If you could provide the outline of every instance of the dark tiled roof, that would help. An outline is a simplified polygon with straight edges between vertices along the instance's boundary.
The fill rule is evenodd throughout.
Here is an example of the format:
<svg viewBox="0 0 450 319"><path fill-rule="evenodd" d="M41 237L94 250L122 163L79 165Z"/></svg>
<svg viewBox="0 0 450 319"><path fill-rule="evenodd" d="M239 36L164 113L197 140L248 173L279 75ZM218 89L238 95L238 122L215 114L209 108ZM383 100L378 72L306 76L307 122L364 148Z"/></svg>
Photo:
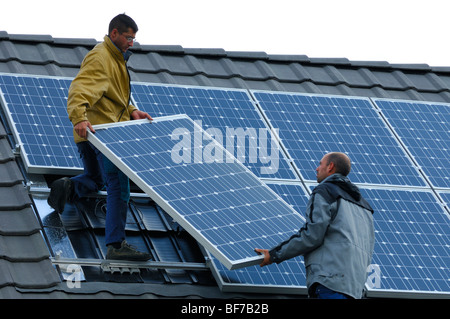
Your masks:
<svg viewBox="0 0 450 319"><path fill-rule="evenodd" d="M361 96L441 102L450 102L450 67L432 67L422 64L392 64L382 61L350 61L344 58L311 58L304 55L269 55L263 52L230 52L219 49L188 49L174 45L141 45L136 43L129 64L130 73L133 81L219 87ZM231 297L218 291L217 285L212 287L186 284L173 286L160 284L148 285L87 282L80 291L67 291L49 258L50 254L41 235L42 229L34 211L33 204L26 182L26 173L14 155L7 126L3 118L0 122L0 298L17 298L23 295L34 298L69 298L74 295L109 298L113 296L123 296L155 298L159 296L168 297L196 296L201 297ZM0 72L71 77L75 76L85 55L98 42L93 39L66 39L54 38L48 35L14 35L0 30Z"/></svg>
<svg viewBox="0 0 450 319"><path fill-rule="evenodd" d="M137 42L131 50L134 54L129 63L132 79L136 81L177 84L241 88L282 91L362 96L446 102L450 102L450 67L432 67L425 64L392 64L382 61L353 61L343 58L310 58L304 55L270 55L263 52L230 52L219 49L188 49L174 45L141 45ZM92 39L60 39L45 35L12 35L0 30L0 72L49 75L74 77L84 56L98 41Z"/></svg>
<svg viewBox="0 0 450 319"><path fill-rule="evenodd" d="M48 288L60 282L59 276L49 260L49 251L40 232L41 228L31 207L32 203L27 190L23 183L23 178L9 145L6 132L2 124L0 122L0 148L1 152L0 161L0 287L11 286L19 288Z"/></svg>

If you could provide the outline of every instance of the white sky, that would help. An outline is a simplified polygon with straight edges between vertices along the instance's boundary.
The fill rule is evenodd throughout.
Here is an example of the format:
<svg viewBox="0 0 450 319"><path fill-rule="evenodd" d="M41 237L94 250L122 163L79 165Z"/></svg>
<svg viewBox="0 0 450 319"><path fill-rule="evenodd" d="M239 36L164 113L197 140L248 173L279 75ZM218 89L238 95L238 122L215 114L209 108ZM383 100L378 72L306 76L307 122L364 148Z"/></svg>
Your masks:
<svg viewBox="0 0 450 319"><path fill-rule="evenodd" d="M2 0L0 7L0 30L13 34L42 34L67 38L93 38L101 41L106 32L110 21L115 15L126 12L138 23L137 41L141 44L181 45L185 48L220 48L230 51L263 51L270 54L297 54L311 57L346 58L354 60L387 61L391 63L424 63L434 66L450 66L450 40L447 33L450 29L449 6L450 2L446 0L272 0L138 0L131 1L64 0Z"/></svg>

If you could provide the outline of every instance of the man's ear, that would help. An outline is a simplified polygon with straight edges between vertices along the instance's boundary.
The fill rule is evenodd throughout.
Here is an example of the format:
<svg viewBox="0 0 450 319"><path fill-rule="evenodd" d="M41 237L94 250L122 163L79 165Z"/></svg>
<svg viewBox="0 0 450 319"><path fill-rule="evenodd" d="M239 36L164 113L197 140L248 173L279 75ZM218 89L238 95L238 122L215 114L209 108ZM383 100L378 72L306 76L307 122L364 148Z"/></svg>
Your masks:
<svg viewBox="0 0 450 319"><path fill-rule="evenodd" d="M119 29L114 28L110 33L109 35L111 39L111 40L115 41L120 34L118 30Z"/></svg>
<svg viewBox="0 0 450 319"><path fill-rule="evenodd" d="M335 163L334 162L330 162L328 166L328 171L330 175L335 173L336 169Z"/></svg>

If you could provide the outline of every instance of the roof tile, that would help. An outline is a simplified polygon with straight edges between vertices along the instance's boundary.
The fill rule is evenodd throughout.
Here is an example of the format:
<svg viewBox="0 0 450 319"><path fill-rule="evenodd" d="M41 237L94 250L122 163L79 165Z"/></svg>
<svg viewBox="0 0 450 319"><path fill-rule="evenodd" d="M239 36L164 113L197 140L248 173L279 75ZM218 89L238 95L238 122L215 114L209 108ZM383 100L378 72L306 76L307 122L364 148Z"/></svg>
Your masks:
<svg viewBox="0 0 450 319"><path fill-rule="evenodd" d="M6 138L0 138L0 163L4 163L13 160L15 158L12 152L11 147L9 143Z"/></svg>
<svg viewBox="0 0 450 319"><path fill-rule="evenodd" d="M46 288L54 286L60 282L59 276L52 265L50 260L46 259L38 262L10 262L0 258L0 287L7 286L9 285L21 288Z"/></svg>
<svg viewBox="0 0 450 319"><path fill-rule="evenodd" d="M27 207L31 205L31 201L26 188L21 184L17 184L13 186L0 187L0 211L9 210L19 210Z"/></svg>
<svg viewBox="0 0 450 319"><path fill-rule="evenodd" d="M20 235L8 236L0 236L0 257L9 261L29 262L36 261L40 261L49 258L49 252L47 247L40 233L33 233L35 234L24 236Z"/></svg>
<svg viewBox="0 0 450 319"><path fill-rule="evenodd" d="M33 210L29 207L18 210L4 210L0 211L0 235L6 236L19 235L31 235L35 233L40 231L41 228Z"/></svg>
<svg viewBox="0 0 450 319"><path fill-rule="evenodd" d="M0 165L0 187L11 186L21 183L23 179L22 174L19 169L17 165L14 161L10 161L3 163L3 165Z"/></svg>

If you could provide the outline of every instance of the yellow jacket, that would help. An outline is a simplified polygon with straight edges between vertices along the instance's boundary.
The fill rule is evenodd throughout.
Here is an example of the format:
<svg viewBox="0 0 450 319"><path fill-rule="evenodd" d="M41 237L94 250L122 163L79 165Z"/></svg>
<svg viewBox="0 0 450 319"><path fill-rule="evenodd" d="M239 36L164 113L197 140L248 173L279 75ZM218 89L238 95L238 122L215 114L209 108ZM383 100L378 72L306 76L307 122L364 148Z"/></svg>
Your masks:
<svg viewBox="0 0 450 319"><path fill-rule="evenodd" d="M95 46L85 57L80 68L80 71L72 82L69 90L67 108L69 118L74 126L80 122L88 120L93 125L131 120L130 115L136 108L129 104L131 91L129 75L124 57L108 36L105 36L103 42ZM75 144L86 140L82 138L74 131Z"/></svg>

